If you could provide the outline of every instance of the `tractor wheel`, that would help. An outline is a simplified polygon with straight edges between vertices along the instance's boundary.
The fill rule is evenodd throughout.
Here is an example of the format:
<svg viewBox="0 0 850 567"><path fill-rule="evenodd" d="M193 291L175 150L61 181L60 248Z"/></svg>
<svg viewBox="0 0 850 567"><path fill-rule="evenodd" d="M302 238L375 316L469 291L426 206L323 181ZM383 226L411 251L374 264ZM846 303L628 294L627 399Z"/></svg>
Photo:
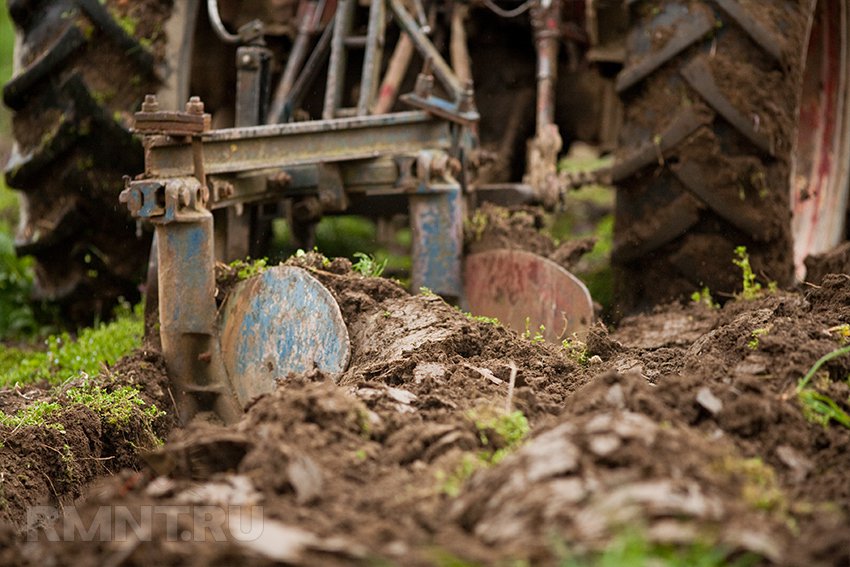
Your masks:
<svg viewBox="0 0 850 567"><path fill-rule="evenodd" d="M829 250L845 240L850 146L850 3L846 0L668 0L633 2L631 31L627 39L628 59L616 82L625 106L625 120L613 176L618 185L613 256L621 311L631 311L683 296L706 285L713 292L732 293L741 287L741 271L732 264L735 247L745 246L758 278L785 286L805 277L805 257Z"/></svg>
<svg viewBox="0 0 850 567"><path fill-rule="evenodd" d="M3 89L4 102L14 111L13 130L16 142L5 173L8 185L20 191L21 217L16 238L17 253L35 257L35 293L37 298L58 303L70 322L81 323L96 317L107 317L119 296L135 302L150 245L150 233L137 227L117 199L122 187L122 176L143 171L143 149L128 129L145 93L158 92L171 108L185 98L186 83L175 70L188 66L180 59L197 1L149 0L133 2L110 0L9 0L8 8L19 35L15 53L16 75Z"/></svg>

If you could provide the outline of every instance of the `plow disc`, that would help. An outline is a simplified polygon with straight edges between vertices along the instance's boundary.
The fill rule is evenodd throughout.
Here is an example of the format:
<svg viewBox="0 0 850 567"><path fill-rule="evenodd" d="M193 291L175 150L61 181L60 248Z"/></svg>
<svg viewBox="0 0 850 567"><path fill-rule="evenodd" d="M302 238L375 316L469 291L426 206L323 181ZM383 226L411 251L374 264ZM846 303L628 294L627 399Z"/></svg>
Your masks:
<svg viewBox="0 0 850 567"><path fill-rule="evenodd" d="M591 297L585 285L567 270L550 260L527 251L506 249L481 252L470 255L466 258L464 268L465 291L469 309L473 314L496 318L504 325L520 333L527 331L533 335L541 334L547 341L557 343L575 334L582 339L594 317Z"/></svg>
<svg viewBox="0 0 850 567"><path fill-rule="evenodd" d="M304 269L288 266L277 266L239 284L227 299L222 313L220 331L223 361L239 402L244 406L255 396L273 391L277 380L292 372L306 372L316 368L332 377L346 370L350 356L349 334L338 305L331 293Z"/></svg>

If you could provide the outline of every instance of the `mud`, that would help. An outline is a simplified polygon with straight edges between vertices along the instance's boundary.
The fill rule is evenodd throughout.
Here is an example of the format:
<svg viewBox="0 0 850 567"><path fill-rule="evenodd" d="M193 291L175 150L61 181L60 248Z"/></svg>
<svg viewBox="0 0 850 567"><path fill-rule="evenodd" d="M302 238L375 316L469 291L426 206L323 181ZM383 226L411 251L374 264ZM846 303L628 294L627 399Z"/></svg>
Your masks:
<svg viewBox="0 0 850 567"><path fill-rule="evenodd" d="M66 425L75 448L86 442L93 458L116 454L109 462L78 459L72 463L81 482L51 487L33 471L29 487L5 485L6 498L19 512L5 515L3 561L9 564L199 564L240 562L306 564L441 564L456 560L494 564L518 558L545 565L604 548L625 532L637 530L651 541L682 546L707 543L723 550L729 560L749 556L766 565L843 565L849 563L850 431L835 423L825 426L806 419L795 392L796 384L818 358L848 341L842 326L850 323L850 278L828 275L820 286L730 303L720 310L696 304L670 306L623 320L613 333L599 323L588 336L586 351L545 344L469 317L432 295L410 295L391 280L366 278L353 273L347 260L297 259L329 288L339 302L353 339L351 367L335 381L316 372L279 377L279 388L251 404L242 422L230 428L199 421L172 432L164 446L151 453L136 452L114 432L104 433L88 420ZM144 523L144 531L122 540L52 542L69 525L90 525L105 506L140 519L153 504L174 520ZM41 432L11 439L2 450L4 455L28 456L44 475L58 479L58 459L37 447L58 443ZM850 356L828 362L812 384L848 412ZM73 514L28 535L21 511L43 498L75 503ZM146 379L153 359L137 356L121 363L152 398L168 407L163 381ZM529 435L515 450L492 421L508 411L521 411L529 422ZM262 518L263 534L249 541L238 535L233 515L251 512ZM204 520L209 527L211 505L215 529L183 541ZM2 461L8 476L19 473L8 456ZM487 456L501 448L507 456L494 464Z"/></svg>
<svg viewBox="0 0 850 567"><path fill-rule="evenodd" d="M583 256L592 250L596 242L594 238L573 239L560 243L555 240L545 232L547 214L541 207L521 206L506 208L485 202L467 222L464 232L467 253L473 253L496 249L522 249L549 258L569 270L574 267Z"/></svg>

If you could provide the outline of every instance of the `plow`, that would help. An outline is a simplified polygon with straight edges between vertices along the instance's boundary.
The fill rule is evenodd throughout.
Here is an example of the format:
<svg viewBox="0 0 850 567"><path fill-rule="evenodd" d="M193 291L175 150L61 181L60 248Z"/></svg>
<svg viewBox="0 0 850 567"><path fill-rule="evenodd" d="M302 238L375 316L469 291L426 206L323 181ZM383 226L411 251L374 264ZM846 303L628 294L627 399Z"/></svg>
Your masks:
<svg viewBox="0 0 850 567"><path fill-rule="evenodd" d="M845 241L850 148L849 21L847 2L821 1L799 10L760 12L735 1L663 2L654 8L635 2L533 0L508 8L492 3L319 0L241 3L181 2L154 24L167 32L141 42L115 22L121 6L94 2L11 3L10 11L22 34L21 73L3 89L20 122L58 107L63 118L36 143L22 136L7 169L9 182L27 194L17 243L19 252L36 255L40 296L90 314L92 296L105 305L137 281L139 250L147 250L147 227L154 227L146 290L183 420L210 410L227 422L236 421L253 398L273 390L279 377L316 368L333 377L344 371L351 355L350 337L333 294L307 269L289 265L271 268L218 298L214 264L255 255L271 218L285 217L300 246L313 248L316 223L325 215L354 214L375 218L405 214L412 236L410 290L427 289L475 315L495 318L517 331L537 329L550 343L584 335L595 317L587 286L558 263L517 246L470 253L464 244L464 223L483 202L560 209L566 193L583 184L599 182L618 185L612 260L622 313L706 287L733 292L728 257L744 242L760 276L786 286L806 276L806 263ZM85 63L86 22L93 22L134 64L151 68L126 84L159 85L140 100L136 88L104 96ZM133 221L114 213L115 191L99 189L81 163L81 152L92 152L98 171L130 167L125 155L111 164L106 149L113 133L142 140L141 174L125 177L120 199ZM565 135L570 142L584 138L617 155L612 167L570 174L557 171ZM83 187L75 193L44 179L51 162ZM102 229L117 224L143 235L134 243ZM507 56L504 69L476 45ZM748 68L737 74L727 67L742 57ZM58 26L64 31L45 49L46 36ZM778 30L798 30L784 38Z"/></svg>
<svg viewBox="0 0 850 567"><path fill-rule="evenodd" d="M294 55L270 101L269 50L263 46L260 22L246 24L237 36L219 28L223 40L248 43L237 48L236 128L210 130L211 118L198 96L190 99L184 111L162 110L155 96L149 95L135 117L134 131L144 137L145 174L127 182L120 198L135 218L155 225L155 287L158 291L159 333L166 362L175 384L183 421L200 411L213 411L229 422L238 420L242 408L258 395L273 391L278 377L315 368L332 376L344 372L350 356L349 334L333 295L304 268L278 266L237 287L217 309L214 263L217 257L247 255L245 240L228 220L254 203L297 198L320 213L377 210L394 200L407 209L412 237L412 289L426 288L479 315L494 317L510 325L549 329L548 337L555 342L585 331L593 318L593 305L585 285L555 262L528 252L497 250L463 256L463 225L467 210L490 189L478 186L470 162L477 146L477 115L471 83L464 85L423 32L423 27L399 1L374 0L366 10L367 35L351 36L351 22L357 9L353 0L338 4L323 33L328 70L322 119L262 126L269 112L285 116L293 106L293 85L304 84L322 60L309 61L297 73L291 69L303 58ZM415 110L378 113L378 75L388 10L402 29L399 44L412 43L426 62L413 91L399 98ZM356 106L342 107L346 55L355 44L365 50ZM551 76L540 77L540 133L551 128ZM499 194L535 195L535 186L497 186ZM540 19L550 24L556 9L550 6ZM322 9L307 3L308 13L317 18ZM218 226L212 211L221 211L225 226ZM217 5L210 3L212 19L218 26ZM542 40L541 58L552 49ZM382 82L393 84L393 75Z"/></svg>
<svg viewBox="0 0 850 567"><path fill-rule="evenodd" d="M14 301L31 294L70 330L47 338L5 335L9 208L0 209L0 564L575 565L829 565L850 563L850 498L846 489L850 454L850 3L843 0L7 0L17 37L14 76L3 87L15 137L5 175L21 206L14 241L25 281Z"/></svg>

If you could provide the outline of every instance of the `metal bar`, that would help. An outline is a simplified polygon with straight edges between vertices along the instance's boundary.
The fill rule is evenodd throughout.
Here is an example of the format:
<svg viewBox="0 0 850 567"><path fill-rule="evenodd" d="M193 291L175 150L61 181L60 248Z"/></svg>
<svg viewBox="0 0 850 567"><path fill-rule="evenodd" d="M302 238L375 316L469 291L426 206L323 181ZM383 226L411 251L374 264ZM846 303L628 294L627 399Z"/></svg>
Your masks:
<svg viewBox="0 0 850 567"><path fill-rule="evenodd" d="M532 22L534 30L537 54L537 134L540 135L549 125L554 123L555 101L555 89L557 78L558 55L560 36L561 8L560 2L554 2L547 8L532 8Z"/></svg>
<svg viewBox="0 0 850 567"><path fill-rule="evenodd" d="M398 21L399 26L410 36L414 44L424 58L431 61L434 72L443 85L455 99L459 100L463 93L464 87L459 80L449 65L423 32L416 21L406 9L400 0L389 0L391 9Z"/></svg>
<svg viewBox="0 0 850 567"><path fill-rule="evenodd" d="M302 64L307 57L310 39L316 33L311 24L316 7L316 2L307 2L304 14L299 23L298 32L281 78L275 91L268 118L268 123L276 123L283 112L285 104L295 82Z"/></svg>
<svg viewBox="0 0 850 567"><path fill-rule="evenodd" d="M242 414L227 380L217 337L212 214L206 210L184 215L180 222L156 223L160 333L163 353L179 410L181 422L185 424L196 412L213 409L228 423L236 422Z"/></svg>
<svg viewBox="0 0 850 567"><path fill-rule="evenodd" d="M407 34L401 34L391 57L383 80L378 93L378 98L373 110L373 114L384 114L390 112L396 100L399 87L409 67L414 50L413 42Z"/></svg>
<svg viewBox="0 0 850 567"><path fill-rule="evenodd" d="M308 87L313 83L322 67L330 49L334 28L335 28L333 19L328 24L311 54L298 78L295 82L284 104L277 115L270 116L279 123L288 121L295 107L299 105Z"/></svg>
<svg viewBox="0 0 850 567"><path fill-rule="evenodd" d="M264 123L268 105L270 78L271 51L267 48L259 46L243 46L237 49L237 76L236 111L235 122L237 126L251 126Z"/></svg>
<svg viewBox="0 0 850 567"><path fill-rule="evenodd" d="M341 0L335 15L335 23L331 45L331 53L327 78L323 119L328 120L335 118L335 110L340 107L343 98L347 60L347 48L344 42L351 30L356 0Z"/></svg>
<svg viewBox="0 0 850 567"><path fill-rule="evenodd" d="M459 186L445 186L442 192L418 194L410 197L410 216L413 239L412 246L412 286L415 291L425 287L440 295L460 299L463 293L461 266L461 259L463 243L463 196Z"/></svg>
<svg viewBox="0 0 850 567"><path fill-rule="evenodd" d="M244 173L321 162L337 162L413 153L423 149L445 149L451 146L450 125L444 121L437 120L422 112L405 112L386 115L240 128L211 131L203 136L203 157L205 174ZM191 146L164 136L151 136L146 141L146 176L150 178L187 176L194 173Z"/></svg>
<svg viewBox="0 0 850 567"><path fill-rule="evenodd" d="M368 28L368 37L361 78L360 91L357 106L357 114L363 116L369 113L370 107L375 101L382 62L386 20L386 7L385 0L371 0Z"/></svg>
<svg viewBox="0 0 850 567"><path fill-rule="evenodd" d="M289 178L289 182L283 189L269 189L266 183L256 183L257 177L242 178L228 177L227 181L233 186L233 191L226 196L221 196L207 205L213 209L233 206L237 204L280 199L286 197L317 195L319 182L317 164L288 167L285 171ZM393 158L381 158L374 160L351 162L341 164L342 181L347 193L353 195L380 195L403 194L409 192L411 186L398 183L400 174L398 164Z"/></svg>
<svg viewBox="0 0 850 567"><path fill-rule="evenodd" d="M467 45L466 22L469 10L469 6L466 4L455 3L452 8L451 21L450 61L460 83L465 85L472 80L471 61Z"/></svg>

